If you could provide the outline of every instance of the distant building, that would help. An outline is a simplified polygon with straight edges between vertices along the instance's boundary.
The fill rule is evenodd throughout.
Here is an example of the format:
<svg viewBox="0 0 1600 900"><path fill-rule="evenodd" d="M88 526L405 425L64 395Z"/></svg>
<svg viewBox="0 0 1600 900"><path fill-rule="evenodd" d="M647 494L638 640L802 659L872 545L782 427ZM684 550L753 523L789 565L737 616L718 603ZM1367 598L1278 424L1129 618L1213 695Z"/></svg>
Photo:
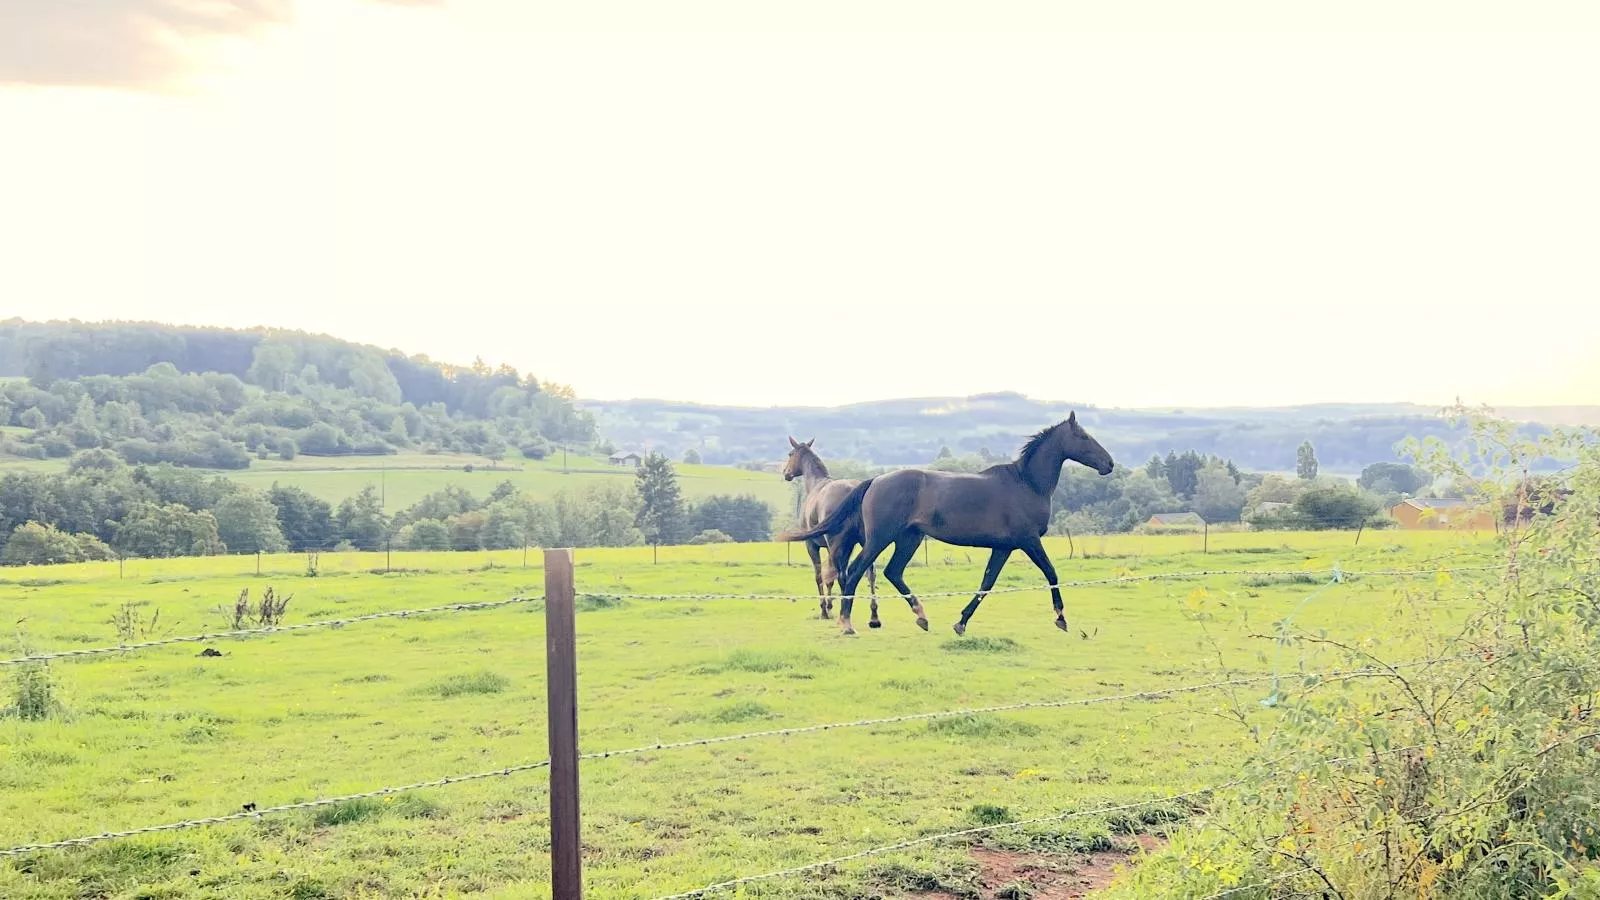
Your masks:
<svg viewBox="0 0 1600 900"><path fill-rule="evenodd" d="M1469 501L1458 498L1413 498L1404 501L1391 508L1390 514L1403 530L1435 530L1448 529L1482 531L1491 531L1495 529L1494 514L1490 511L1476 506Z"/></svg>
<svg viewBox="0 0 1600 900"><path fill-rule="evenodd" d="M1145 523L1147 528L1203 528L1208 523L1197 513L1190 511L1189 512L1161 513L1155 514Z"/></svg>
<svg viewBox="0 0 1600 900"><path fill-rule="evenodd" d="M609 462L613 465L629 467L639 467L642 463L642 457L638 452L620 450L610 455Z"/></svg>

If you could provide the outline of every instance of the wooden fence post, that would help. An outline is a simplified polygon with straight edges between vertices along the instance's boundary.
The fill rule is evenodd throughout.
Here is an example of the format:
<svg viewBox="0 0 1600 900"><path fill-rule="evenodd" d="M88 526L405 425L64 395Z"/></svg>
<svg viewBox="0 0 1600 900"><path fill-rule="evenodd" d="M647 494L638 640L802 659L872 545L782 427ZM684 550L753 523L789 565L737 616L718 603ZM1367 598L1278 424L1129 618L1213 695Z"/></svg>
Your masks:
<svg viewBox="0 0 1600 900"><path fill-rule="evenodd" d="M573 551L569 549L544 550L548 706L547 710L550 764L549 774L552 893L553 900L581 900L581 855L577 726L577 695L575 644Z"/></svg>

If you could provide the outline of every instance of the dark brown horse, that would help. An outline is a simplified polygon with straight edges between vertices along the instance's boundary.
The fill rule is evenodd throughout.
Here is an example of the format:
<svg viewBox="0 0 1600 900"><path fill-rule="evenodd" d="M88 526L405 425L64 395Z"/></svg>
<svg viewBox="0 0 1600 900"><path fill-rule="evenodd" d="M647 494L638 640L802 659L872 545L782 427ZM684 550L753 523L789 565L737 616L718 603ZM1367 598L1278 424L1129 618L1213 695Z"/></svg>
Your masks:
<svg viewBox="0 0 1600 900"><path fill-rule="evenodd" d="M804 494L799 524L800 528L810 528L822 522L860 484L858 480L836 479L831 477L825 464L812 449L815 439L799 443L791 436L789 440L791 447L783 472L786 482L801 478ZM806 540L805 546L814 566L822 619L832 619L832 593L834 585L847 567L851 553L861 544L860 527L850 527L833 537ZM881 627L876 596L875 569L869 567L867 575L872 596L870 628ZM825 545L828 550L828 561L825 568L821 560L821 550Z"/></svg>
<svg viewBox="0 0 1600 900"><path fill-rule="evenodd" d="M826 519L815 526L780 536L784 540L808 540L861 528L863 549L851 562L839 587L842 595L840 618L843 634L854 634L850 621L854 592L865 570L891 545L896 547L884 573L916 614L919 627L928 628L925 610L903 580L904 571L925 536L951 544L992 549L980 588L953 629L960 635L1013 552L1021 549L1049 581L1057 628L1068 630L1056 574L1040 540L1048 528L1052 497L1065 462L1075 461L1108 475L1115 465L1109 453L1078 424L1074 413L1065 421L1039 432L1026 443L1016 461L991 467L974 475L911 469L897 471L862 482Z"/></svg>

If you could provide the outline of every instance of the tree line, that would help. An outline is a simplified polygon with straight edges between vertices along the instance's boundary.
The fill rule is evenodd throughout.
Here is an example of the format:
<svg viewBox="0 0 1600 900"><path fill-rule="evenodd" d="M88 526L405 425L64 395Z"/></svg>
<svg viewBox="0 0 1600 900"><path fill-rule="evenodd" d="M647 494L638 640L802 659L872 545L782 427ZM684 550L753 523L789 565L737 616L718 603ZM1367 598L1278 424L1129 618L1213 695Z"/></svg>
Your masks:
<svg viewBox="0 0 1600 900"><path fill-rule="evenodd" d="M490 550L534 546L631 546L652 540L663 543L769 540L773 510L754 496L712 496L690 505L682 500L671 465L654 456L633 485L595 484L559 493L548 499L533 498L505 480L484 499L451 485L391 515L371 485L333 505L296 486L276 484L264 492L228 479L169 464L130 466L114 453L96 448L75 454L61 473L13 472L0 479L0 563L19 565L109 559L117 556L156 557L317 550Z"/></svg>
<svg viewBox="0 0 1600 900"><path fill-rule="evenodd" d="M492 369L481 362L459 367L299 332L190 329L138 324L30 323L10 319L0 330L0 375L23 376L0 382L0 425L28 430L0 440L0 453L33 458L65 458L83 449L109 449L127 462L241 470L255 458L390 454L402 450L470 453L497 460L512 453L535 459L551 454L555 442L588 447L598 438L592 417L576 408L571 388L539 381L508 366Z"/></svg>

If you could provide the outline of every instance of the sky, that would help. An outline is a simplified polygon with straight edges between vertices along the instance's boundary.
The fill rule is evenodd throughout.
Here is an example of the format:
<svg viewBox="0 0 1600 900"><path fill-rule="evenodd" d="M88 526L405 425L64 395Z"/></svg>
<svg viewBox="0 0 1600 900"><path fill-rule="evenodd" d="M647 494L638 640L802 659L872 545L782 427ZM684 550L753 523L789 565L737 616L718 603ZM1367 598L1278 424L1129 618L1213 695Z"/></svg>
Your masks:
<svg viewBox="0 0 1600 900"><path fill-rule="evenodd" d="M1517 405L1600 403L1600 115L1600 6L1591 2L1081 2L818 0L814 3L479 0L16 0L0 3L0 317L126 319L306 329L455 362L507 363L599 399L646 397L746 405L811 405L1008 390L1105 406L1197 406L1396 401Z"/></svg>

